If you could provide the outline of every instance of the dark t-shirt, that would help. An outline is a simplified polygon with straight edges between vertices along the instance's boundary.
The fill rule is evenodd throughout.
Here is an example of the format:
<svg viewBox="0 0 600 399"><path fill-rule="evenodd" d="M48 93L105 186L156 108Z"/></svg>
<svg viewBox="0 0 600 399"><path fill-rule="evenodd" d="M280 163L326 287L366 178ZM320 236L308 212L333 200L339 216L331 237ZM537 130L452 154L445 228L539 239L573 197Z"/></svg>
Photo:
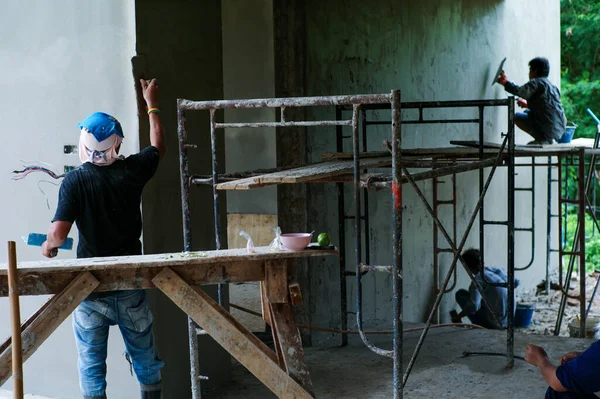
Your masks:
<svg viewBox="0 0 600 399"><path fill-rule="evenodd" d="M135 255L141 254L141 243L139 239L142 231L142 221L140 208L142 191L145 185L154 174L159 162L159 151L154 147L150 146L138 153L117 161L108 166L98 166L91 163L85 163L66 175L60 187L57 211L52 221L60 221L75 222L79 231L79 241L77 251L77 258Z"/></svg>
<svg viewBox="0 0 600 399"><path fill-rule="evenodd" d="M600 392L600 340L591 345L583 353L572 360L559 366L556 370L556 376L566 390L582 395L580 396L571 395L571 397L585 398L592 397L599 397L593 393Z"/></svg>

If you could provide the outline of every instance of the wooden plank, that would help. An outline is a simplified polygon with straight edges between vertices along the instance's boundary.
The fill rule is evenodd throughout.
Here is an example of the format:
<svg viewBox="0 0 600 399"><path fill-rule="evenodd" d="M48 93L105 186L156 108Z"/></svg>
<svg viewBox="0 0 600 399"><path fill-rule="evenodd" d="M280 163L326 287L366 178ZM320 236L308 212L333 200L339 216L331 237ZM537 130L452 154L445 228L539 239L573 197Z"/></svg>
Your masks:
<svg viewBox="0 0 600 399"><path fill-rule="evenodd" d="M336 153L325 153L321 155L321 159L353 159L353 153L342 153L338 152ZM370 151L368 152L360 152L359 155L360 158L366 158L381 157L390 156L390 151Z"/></svg>
<svg viewBox="0 0 600 399"><path fill-rule="evenodd" d="M58 296L54 295L47 301L35 312L21 325L21 332L23 332L41 313L45 311L45 310L54 300ZM6 350L11 344L12 340L10 336L5 342L0 345L0 354Z"/></svg>
<svg viewBox="0 0 600 399"><path fill-rule="evenodd" d="M310 393L314 395L311 377L307 366L305 360L300 333L295 323L293 312L289 304L277 303L270 304L273 323L278 336L278 340L287 372L293 378Z"/></svg>
<svg viewBox="0 0 600 399"><path fill-rule="evenodd" d="M354 169L353 162L348 160L333 161L320 163L269 174L253 177L256 182L263 184L269 183L276 184L293 184L312 181L327 177L348 173ZM391 166L391 156L385 157L381 157L361 160L360 163L361 168L373 168Z"/></svg>
<svg viewBox="0 0 600 399"><path fill-rule="evenodd" d="M218 183L216 187L218 191L219 190L247 190L265 187L268 186L273 185L272 183L266 184L262 184L255 181L253 176L247 178L239 179L221 183Z"/></svg>
<svg viewBox="0 0 600 399"><path fill-rule="evenodd" d="M151 280L162 267L173 266L179 272L188 273L190 280L196 281L200 284L207 284L262 280L264 276L257 271L256 264L272 259L336 255L338 250L326 251L321 250L287 251L274 252L267 247L256 247L256 254L247 254L245 249L236 249L187 254L183 253L99 258L78 259L20 263L18 272L22 295L42 295L59 293L78 274L83 271L89 271L102 281L98 291L145 288L153 288ZM8 296L6 268L0 270L0 296ZM249 270L244 270L244 262Z"/></svg>
<svg viewBox="0 0 600 399"><path fill-rule="evenodd" d="M278 226L277 221L277 216L268 214L227 214L227 238L228 248L245 248L247 242L245 238L238 233L242 230L246 232L251 236L255 246L268 246L275 237L274 229Z"/></svg>
<svg viewBox="0 0 600 399"><path fill-rule="evenodd" d="M594 144L586 141L584 142L580 142L576 145L572 144L539 144L515 145L515 155L528 156L526 155L539 153L546 154L555 154L575 152L580 148L590 148ZM450 141L451 144L462 146L479 149L479 141ZM498 150L502 147L500 143L484 142L483 146L485 150L494 149Z"/></svg>
<svg viewBox="0 0 600 399"><path fill-rule="evenodd" d="M201 285L208 285L213 284L258 281L264 280L264 261L245 261L244 262L205 264L194 266L174 266L174 270L190 283ZM104 270L94 271L94 275L101 282L95 291L97 292L155 288L152 282L153 278L160 272L161 268L151 267L131 269L126 268L122 269L108 268ZM27 271L20 274L21 295L36 295L55 294L61 292L77 275L80 271L68 270L56 270L51 273L40 273L36 271ZM0 296L6 295L6 287L1 286L4 277L0 276Z"/></svg>
<svg viewBox="0 0 600 399"><path fill-rule="evenodd" d="M169 268L164 268L153 280L154 284L160 289L234 357L280 398L309 398L313 397L279 367L273 353L264 344L205 293L200 290L196 290L191 287L173 271Z"/></svg>
<svg viewBox="0 0 600 399"><path fill-rule="evenodd" d="M278 261L265 261L265 289L267 301L271 304L276 303L288 303L288 275L287 260L280 260Z"/></svg>
<svg viewBox="0 0 600 399"><path fill-rule="evenodd" d="M283 352L279 338L279 334L277 330L277 325L272 322L271 329L273 340L273 344L278 362L279 366L285 371L287 372L287 366L286 368ZM268 313L271 320L273 319L273 315L271 305L267 304Z"/></svg>
<svg viewBox="0 0 600 399"><path fill-rule="evenodd" d="M217 184L217 190L246 190L280 184L293 184L317 181L339 175L350 173L353 169L353 161L349 160L338 160L319 163L267 174ZM362 159L360 162L362 168L370 168L387 167L391 166L391 158L389 155L385 157L381 157Z"/></svg>
<svg viewBox="0 0 600 399"><path fill-rule="evenodd" d="M22 333L22 342L23 340L22 353L23 361L27 360L40 346L60 325L89 294L97 287L99 283L90 272L83 272L77 276L72 281L46 308ZM0 386L6 382L10 377L11 365L12 346L8 346L0 355Z"/></svg>
<svg viewBox="0 0 600 399"><path fill-rule="evenodd" d="M113 269L121 270L125 269L158 268L178 266L194 267L206 264L229 263L249 261L262 261L276 259L301 258L318 256L337 255L337 250L329 251L307 249L303 251L273 251L268 247L256 247L256 254L247 254L244 248L198 252L112 257L40 261L19 263L19 273L25 273L34 271L41 274L67 270L74 271L88 271L92 272ZM6 275L6 264L0 264L0 276Z"/></svg>
<svg viewBox="0 0 600 399"><path fill-rule="evenodd" d="M262 281L258 284L260 284L261 304L261 309L263 317L264 322L270 326L271 326L270 310L268 304L268 302L266 292L265 283L266 282Z"/></svg>

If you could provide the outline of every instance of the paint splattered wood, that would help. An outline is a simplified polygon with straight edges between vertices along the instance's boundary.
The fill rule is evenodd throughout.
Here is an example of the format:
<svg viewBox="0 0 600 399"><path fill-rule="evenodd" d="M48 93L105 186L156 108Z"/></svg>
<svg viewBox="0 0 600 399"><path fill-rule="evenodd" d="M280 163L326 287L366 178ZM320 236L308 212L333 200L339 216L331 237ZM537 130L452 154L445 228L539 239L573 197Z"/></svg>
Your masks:
<svg viewBox="0 0 600 399"><path fill-rule="evenodd" d="M260 293L261 305L261 309L263 317L263 321L270 326L272 325L270 315L270 311L267 298L266 291L265 281L264 280L259 282Z"/></svg>
<svg viewBox="0 0 600 399"><path fill-rule="evenodd" d="M289 304L277 303L270 304L272 318L283 358L287 372L291 376L310 393L314 394L310 373L305 361L304 352L300 333L295 323L293 312Z"/></svg>
<svg viewBox="0 0 600 399"><path fill-rule="evenodd" d="M595 151L590 149L593 145L593 139L592 142L586 141L573 144L565 144L523 145L515 145L515 156L528 156L555 155L567 153L577 153L582 148L586 148L586 153L592 154ZM479 148L479 141L450 141L451 144L458 145L475 149ZM493 150L498 150L501 148L501 144L489 142L484 142L483 146L486 151Z"/></svg>
<svg viewBox="0 0 600 399"><path fill-rule="evenodd" d="M344 153L338 152L336 153L325 153L321 155L321 159L353 159L353 153ZM387 157L391 156L389 151L370 151L368 152L360 152L359 155L360 158Z"/></svg>
<svg viewBox="0 0 600 399"><path fill-rule="evenodd" d="M195 290L168 267L153 279L154 284L172 300L235 358L280 398L312 398L314 397L278 366L274 353L268 349L265 345L206 294L199 290Z"/></svg>
<svg viewBox="0 0 600 399"><path fill-rule="evenodd" d="M253 176L246 178L220 183L216 185L217 190L248 190L253 189L260 188L272 185L273 184L262 184L255 181Z"/></svg>
<svg viewBox="0 0 600 399"><path fill-rule="evenodd" d="M309 182L321 182L339 175L347 174L353 171L353 161L349 160L338 160L315 164L257 176L221 183L217 185L217 190L246 190L280 184L293 184ZM387 167L391 166L391 156L386 156L361 160L361 168L370 168Z"/></svg>
<svg viewBox="0 0 600 399"><path fill-rule="evenodd" d="M21 333L43 312L44 312L47 307L58 297L55 295L48 300L33 314L21 325ZM6 341L0 345L0 354L2 354L11 344L12 339L9 336Z"/></svg>
<svg viewBox="0 0 600 399"><path fill-rule="evenodd" d="M26 262L18 262L20 271L35 271L41 274L51 273L67 269L73 271L98 271L110 269L121 270L125 269L158 268L176 266L187 266L191 267L204 264L210 264L251 261L263 261L267 260L334 255L338 254L337 250L328 251L307 249L303 251L273 251L268 247L255 247L256 253L248 254L244 248L198 252L161 254L114 257L57 260ZM6 264L0 264L0 276L6 275Z"/></svg>
<svg viewBox="0 0 600 399"><path fill-rule="evenodd" d="M99 283L90 272L82 272L54 299L45 308L24 330L22 334L22 347L23 361L27 360L40 346L61 324L88 295L96 288ZM0 355L0 387L10 377L12 360L12 347L9 345Z"/></svg>
<svg viewBox="0 0 600 399"><path fill-rule="evenodd" d="M278 303L288 303L288 269L286 260L279 261L265 261L265 287L267 300L269 304Z"/></svg>
<svg viewBox="0 0 600 399"><path fill-rule="evenodd" d="M347 173L353 170L353 161L347 160L339 160L316 164L265 175L253 177L256 182L263 184L267 183L278 184L292 184L317 180L323 178ZM386 156L361 160L360 163L361 168L373 168L391 166L391 156Z"/></svg>
<svg viewBox="0 0 600 399"><path fill-rule="evenodd" d="M288 251L272 252L267 247L257 247L257 254L246 254L245 249L239 249L205 252L198 256L183 253L128 257L98 258L48 261L44 262L22 262L18 272L21 295L42 295L59 293L82 271L90 271L101 282L96 291L105 291L154 288L152 281L161 268L170 266L187 280L196 284L211 284L236 282L259 281L264 279L264 260L319 256L336 255L338 251L309 250L294 252ZM8 295L6 270L0 270L0 296Z"/></svg>

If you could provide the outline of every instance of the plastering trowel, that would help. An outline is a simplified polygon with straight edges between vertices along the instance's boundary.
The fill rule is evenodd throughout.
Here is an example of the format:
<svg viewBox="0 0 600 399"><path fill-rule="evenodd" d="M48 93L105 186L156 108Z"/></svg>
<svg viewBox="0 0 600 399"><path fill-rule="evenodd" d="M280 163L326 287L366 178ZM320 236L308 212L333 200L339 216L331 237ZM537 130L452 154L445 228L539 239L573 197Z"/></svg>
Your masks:
<svg viewBox="0 0 600 399"><path fill-rule="evenodd" d="M506 56L501 62L493 78L492 85L491 83L492 87L494 84L498 83L497 80L500 74L504 72L503 67L506 60Z"/></svg>
<svg viewBox="0 0 600 399"><path fill-rule="evenodd" d="M24 241L27 245L34 246L41 246L45 242L47 238L46 234L34 233L30 233L26 236L22 237ZM73 246L73 238L67 238L64 244L59 247L59 249L68 250L72 250Z"/></svg>

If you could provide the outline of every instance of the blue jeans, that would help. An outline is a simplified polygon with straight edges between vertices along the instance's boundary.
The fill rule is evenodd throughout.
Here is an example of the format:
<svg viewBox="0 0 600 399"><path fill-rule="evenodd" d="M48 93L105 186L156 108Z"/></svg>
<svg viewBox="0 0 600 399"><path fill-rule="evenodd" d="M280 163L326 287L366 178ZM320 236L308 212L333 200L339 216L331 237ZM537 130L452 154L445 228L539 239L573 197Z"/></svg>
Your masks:
<svg viewBox="0 0 600 399"><path fill-rule="evenodd" d="M535 124L530 115L530 109L526 109L522 112L515 112L515 121L519 121L525 125L529 131L529 134L536 140L542 142L552 143L553 139L548 134L544 133L540 127Z"/></svg>
<svg viewBox="0 0 600 399"><path fill-rule="evenodd" d="M502 329L502 327L496 324L489 321L489 317L487 317L489 310L482 304L481 308L476 312L472 314L467 316L472 323L483 327L489 329ZM463 310L470 298L470 294L468 290L460 289L455 293L455 299L461 308Z"/></svg>
<svg viewBox="0 0 600 399"><path fill-rule="evenodd" d="M83 301L75 310L73 320L73 325L79 357L78 364L81 391L85 398L104 398L106 387L106 363L109 326L118 324L126 347L126 354L131 360L142 391L159 391L161 387L160 369L164 366L164 362L159 359L154 345L153 326L153 318L147 303L145 291L140 290L134 291L122 291L103 297Z"/></svg>

